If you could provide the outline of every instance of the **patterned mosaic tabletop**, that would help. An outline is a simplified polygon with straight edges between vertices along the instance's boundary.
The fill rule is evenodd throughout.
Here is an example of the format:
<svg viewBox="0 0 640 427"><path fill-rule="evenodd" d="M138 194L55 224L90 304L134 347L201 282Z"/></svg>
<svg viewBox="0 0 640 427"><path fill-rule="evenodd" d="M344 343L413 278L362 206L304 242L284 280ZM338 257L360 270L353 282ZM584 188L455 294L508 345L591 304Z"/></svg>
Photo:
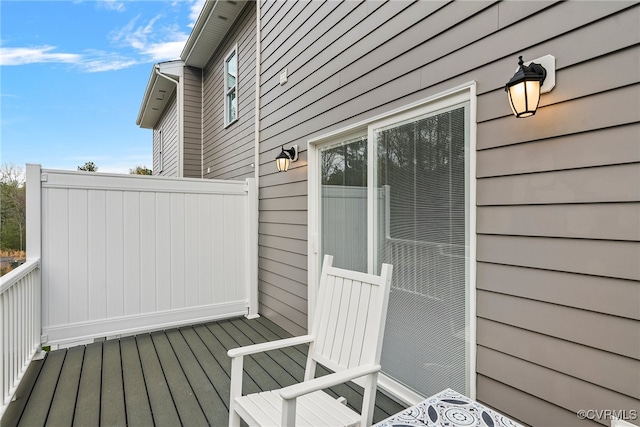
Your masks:
<svg viewBox="0 0 640 427"><path fill-rule="evenodd" d="M450 389L446 389L439 393L375 425L374 427L454 427L522 427L522 425L496 412L473 400Z"/></svg>

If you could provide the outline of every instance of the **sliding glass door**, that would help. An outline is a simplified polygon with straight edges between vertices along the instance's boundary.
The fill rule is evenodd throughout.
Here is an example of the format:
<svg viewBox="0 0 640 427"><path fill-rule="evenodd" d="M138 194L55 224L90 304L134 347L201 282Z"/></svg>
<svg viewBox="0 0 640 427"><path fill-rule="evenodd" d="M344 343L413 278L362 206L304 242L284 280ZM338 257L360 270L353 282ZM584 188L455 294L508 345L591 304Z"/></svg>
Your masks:
<svg viewBox="0 0 640 427"><path fill-rule="evenodd" d="M467 303L468 287L467 213L466 186L467 178L466 151L467 132L465 106L459 107L373 128L373 146L376 154L374 172L376 188L384 193L384 198L373 198L380 204L385 203L385 209L373 209L377 214L376 221L385 225L374 229L384 231L375 238L377 266L386 261L394 266L382 361L383 370L389 377L423 395L428 396L448 387L469 395L466 331L468 323Z"/></svg>
<svg viewBox="0 0 640 427"><path fill-rule="evenodd" d="M469 139L469 101L434 110L429 108L396 115L370 123L355 137L334 140L318 147L318 216L319 260L325 254L334 255L334 264L341 267L378 273L381 263L394 264L393 278L382 357L383 372L393 386L403 388L416 395L428 396L448 387L470 396L472 370L470 325L471 257Z"/></svg>

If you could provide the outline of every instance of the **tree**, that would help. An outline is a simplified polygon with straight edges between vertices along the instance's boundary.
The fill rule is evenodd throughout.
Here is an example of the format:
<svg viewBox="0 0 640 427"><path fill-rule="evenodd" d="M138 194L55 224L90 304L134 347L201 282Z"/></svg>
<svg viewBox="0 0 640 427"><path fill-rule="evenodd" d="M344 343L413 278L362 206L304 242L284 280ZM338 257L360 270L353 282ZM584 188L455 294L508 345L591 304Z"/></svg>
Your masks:
<svg viewBox="0 0 640 427"><path fill-rule="evenodd" d="M24 179L24 173L23 169L12 164L3 164L0 170L0 248L5 249L24 250L24 246L26 237L26 189Z"/></svg>
<svg viewBox="0 0 640 427"><path fill-rule="evenodd" d="M80 171L96 172L98 171L98 167L92 162L88 161L90 162L86 162L83 166L79 166L76 168Z"/></svg>
<svg viewBox="0 0 640 427"><path fill-rule="evenodd" d="M152 170L147 168L146 166L142 166L138 165L134 169L130 169L129 172L130 174L141 175L152 175Z"/></svg>

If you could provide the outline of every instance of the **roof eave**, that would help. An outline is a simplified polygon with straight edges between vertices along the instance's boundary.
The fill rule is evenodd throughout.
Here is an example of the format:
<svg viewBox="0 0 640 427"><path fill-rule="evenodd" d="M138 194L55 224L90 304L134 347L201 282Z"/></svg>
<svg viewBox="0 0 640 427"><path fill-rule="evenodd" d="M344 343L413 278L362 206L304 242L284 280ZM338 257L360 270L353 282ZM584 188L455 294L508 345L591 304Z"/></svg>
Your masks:
<svg viewBox="0 0 640 427"><path fill-rule="evenodd" d="M156 70L163 74L167 74L174 78L181 79L184 62L179 61L171 61L155 64L152 68L150 76L136 122L139 127L147 129L153 129L156 125L170 98L175 88L175 84L159 76Z"/></svg>
<svg viewBox="0 0 640 427"><path fill-rule="evenodd" d="M204 68L214 52L218 49L222 41L242 10L247 2L241 1L217 0L207 0L198 18L181 54L181 58L187 66L193 66L199 68Z"/></svg>

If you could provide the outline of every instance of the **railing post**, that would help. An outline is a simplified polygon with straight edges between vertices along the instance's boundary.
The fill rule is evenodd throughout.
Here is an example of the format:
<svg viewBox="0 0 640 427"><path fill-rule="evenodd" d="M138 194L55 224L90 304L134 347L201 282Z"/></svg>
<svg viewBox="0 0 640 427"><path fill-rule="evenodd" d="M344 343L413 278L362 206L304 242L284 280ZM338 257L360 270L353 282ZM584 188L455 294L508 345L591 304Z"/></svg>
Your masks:
<svg viewBox="0 0 640 427"><path fill-rule="evenodd" d="M38 164L26 164L26 254L27 260L37 260L42 267L41 253L42 231L42 208L41 204L42 196L41 173L41 166ZM32 331L28 331L32 336L34 346L36 346L36 358L40 356L41 349L40 348L42 328L42 271L39 267L35 278L33 307L34 313Z"/></svg>
<svg viewBox="0 0 640 427"><path fill-rule="evenodd" d="M39 259L41 255L41 170L40 165L34 164L27 164L26 169L26 238L27 260Z"/></svg>
<svg viewBox="0 0 640 427"><path fill-rule="evenodd" d="M247 227L247 247L248 269L248 286L249 308L248 313L246 317L250 319L259 317L258 310L258 217L258 190L256 187L256 181L253 177L246 180L247 186L247 213L246 217L248 222Z"/></svg>

